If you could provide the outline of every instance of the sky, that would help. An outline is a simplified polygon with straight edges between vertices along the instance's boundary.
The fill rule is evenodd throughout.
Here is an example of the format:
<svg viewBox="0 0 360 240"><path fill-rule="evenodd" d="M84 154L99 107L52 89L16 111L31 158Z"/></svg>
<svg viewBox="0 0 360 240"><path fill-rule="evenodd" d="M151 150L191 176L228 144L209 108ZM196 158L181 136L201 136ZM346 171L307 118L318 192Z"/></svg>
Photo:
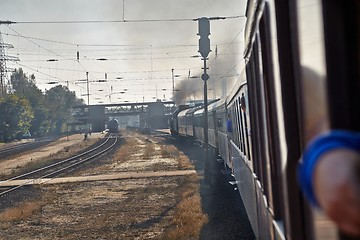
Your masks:
<svg viewBox="0 0 360 240"><path fill-rule="evenodd" d="M6 55L19 58L19 61L6 61L8 68L22 68L26 73L35 75L37 85L43 92L59 84L68 87L87 103L87 90L89 89L89 104L97 104L152 101L157 99L181 102L203 98L203 82L200 78L203 64L198 52L198 23L191 20L203 17L226 17L226 20L211 20L211 51L209 55L208 65L210 78L208 82L209 98L221 98L239 77L243 64L242 56L243 50L243 30L245 22L245 1L233 0L118 0L0 0L0 21L10 20L19 23L8 25L0 25L0 29L3 42L15 46L6 50ZM88 71L89 88L86 83ZM173 78L175 91L173 92ZM79 61L76 57L79 52Z"/></svg>

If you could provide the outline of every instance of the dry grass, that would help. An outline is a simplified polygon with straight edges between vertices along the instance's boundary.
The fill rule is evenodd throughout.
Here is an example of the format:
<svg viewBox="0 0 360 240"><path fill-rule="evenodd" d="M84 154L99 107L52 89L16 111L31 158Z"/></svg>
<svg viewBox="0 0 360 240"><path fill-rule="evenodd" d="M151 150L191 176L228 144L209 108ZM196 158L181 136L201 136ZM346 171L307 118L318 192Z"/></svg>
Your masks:
<svg viewBox="0 0 360 240"><path fill-rule="evenodd" d="M146 142L145 149L144 147L144 152L142 156L142 160L143 158L144 160L152 158L155 154L156 153L155 148L155 144L151 142Z"/></svg>
<svg viewBox="0 0 360 240"><path fill-rule="evenodd" d="M114 155L113 158L117 163L119 163L127 161L135 152L139 151L138 147L138 143L135 138L125 138L125 142L124 143Z"/></svg>
<svg viewBox="0 0 360 240"><path fill-rule="evenodd" d="M161 150L160 151L161 157L166 158L172 158L177 159L178 163L178 168L181 169L194 169L194 166L190 161L187 156L186 156L175 147L176 146L170 145L162 145L160 146Z"/></svg>
<svg viewBox="0 0 360 240"><path fill-rule="evenodd" d="M19 166L17 170L13 171L12 174L14 175L18 174L18 170L22 169L20 170L23 172L28 172L45 166L49 164L50 161L55 161L68 158L75 155L82 150L94 144L99 140L97 139L89 139L91 140L80 142L82 143L75 144L71 146L68 146L61 150L55 153L50 155L49 157L45 157L35 161L32 161L28 163L24 166Z"/></svg>
<svg viewBox="0 0 360 240"><path fill-rule="evenodd" d="M179 157L179 150L175 147L171 145L161 145L160 148L161 148L160 153L163 158L175 158Z"/></svg>
<svg viewBox="0 0 360 240"><path fill-rule="evenodd" d="M94 144L99 140L97 139L87 139L89 140L85 141L75 144L74 145L65 147L64 149L59 151L53 155L52 156L56 158L67 158L74 155L76 153L80 150L84 149Z"/></svg>
<svg viewBox="0 0 360 240"><path fill-rule="evenodd" d="M125 161L130 159L134 154L142 152L141 153L141 158L145 160L148 159L152 158L156 153L155 148L155 144L151 141L143 137L141 134L124 131L123 135L125 140L125 142L115 154L113 158L117 163L125 162Z"/></svg>
<svg viewBox="0 0 360 240"><path fill-rule="evenodd" d="M171 227L165 231L161 237L162 240L180 240L199 239L201 230L203 225L207 223L208 219L207 215L204 214L201 208L201 198L199 192L198 176L194 175L188 178L186 183L181 187L180 202L176 207L173 219L171 223Z"/></svg>
<svg viewBox="0 0 360 240"><path fill-rule="evenodd" d="M179 169L194 169L194 166L185 155L181 154L178 158L178 165Z"/></svg>
<svg viewBox="0 0 360 240"><path fill-rule="evenodd" d="M9 208L4 210L4 212L0 213L0 221L3 222L15 221L24 220L28 218L33 214L41 212L42 206L42 204L38 202L26 202L28 203L23 203L17 207Z"/></svg>

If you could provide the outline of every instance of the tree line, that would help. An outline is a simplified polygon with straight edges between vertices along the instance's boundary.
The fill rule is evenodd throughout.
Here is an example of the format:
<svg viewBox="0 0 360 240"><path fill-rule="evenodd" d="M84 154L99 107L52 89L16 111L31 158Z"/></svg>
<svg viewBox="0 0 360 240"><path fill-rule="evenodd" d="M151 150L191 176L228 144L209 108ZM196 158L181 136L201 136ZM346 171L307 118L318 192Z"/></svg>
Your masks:
<svg viewBox="0 0 360 240"><path fill-rule="evenodd" d="M84 104L82 100L77 98L74 92L71 92L66 86L58 85L48 90L44 93L36 86L35 75L27 76L20 67L10 77L11 88L6 91L7 93L0 97L0 141L6 142L17 138L21 138L25 133L29 133L34 137L40 137L52 134L58 134L67 131L67 122L72 121L71 108L75 105L79 105Z"/></svg>

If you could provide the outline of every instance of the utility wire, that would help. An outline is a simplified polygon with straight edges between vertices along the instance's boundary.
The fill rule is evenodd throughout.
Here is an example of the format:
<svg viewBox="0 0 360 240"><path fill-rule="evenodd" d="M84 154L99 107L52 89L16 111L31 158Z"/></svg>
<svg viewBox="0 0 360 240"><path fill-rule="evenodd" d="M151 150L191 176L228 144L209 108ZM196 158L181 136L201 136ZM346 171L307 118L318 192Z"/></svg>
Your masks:
<svg viewBox="0 0 360 240"><path fill-rule="evenodd" d="M12 24L81 24L102 23L133 23L154 22L184 22L195 21L198 19L196 18L186 18L180 19L182 18L178 19L145 19L125 20L126 19L118 20L81 20L59 21L8 21L0 21L0 25L3 24L9 25ZM217 17L209 17L209 19L232 19L243 18L246 16L242 15L236 15L238 16Z"/></svg>
<svg viewBox="0 0 360 240"><path fill-rule="evenodd" d="M1 33L4 35L10 36L21 37L26 39L30 39L55 43L74 46L89 47L139 47L130 50L143 49L149 47L149 45L131 44L94 44L88 43L83 44L79 43L75 43L65 42L47 39L41 38L31 37L23 35L7 33ZM196 44L184 44L182 45L154 45L151 47L156 48L164 48L183 47L192 47L199 46Z"/></svg>
<svg viewBox="0 0 360 240"><path fill-rule="evenodd" d="M38 44L30 39L25 37L25 36L22 35L18 32L9 26L7 26L8 28L20 36L24 38L33 44L34 44L40 48L41 48L59 57L63 57L63 56L60 55L54 52L53 51L46 48ZM73 60L74 59L66 58L64 56L65 59L69 60Z"/></svg>

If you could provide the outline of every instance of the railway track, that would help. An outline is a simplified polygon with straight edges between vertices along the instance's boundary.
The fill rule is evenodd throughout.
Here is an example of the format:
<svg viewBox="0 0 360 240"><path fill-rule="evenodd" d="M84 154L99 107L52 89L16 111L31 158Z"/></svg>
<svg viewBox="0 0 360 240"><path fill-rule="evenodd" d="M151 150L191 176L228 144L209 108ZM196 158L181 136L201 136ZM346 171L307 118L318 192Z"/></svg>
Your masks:
<svg viewBox="0 0 360 240"><path fill-rule="evenodd" d="M47 144L57 139L58 138L53 137L51 138L45 138L33 141L34 142L28 142L0 148L0 159L4 159L4 158L12 155L17 154L30 150L34 149Z"/></svg>
<svg viewBox="0 0 360 240"><path fill-rule="evenodd" d="M0 182L0 197L1 197L7 194L27 185L30 185L36 181L40 180L44 178L50 178L71 170L81 165L89 162L95 158L109 151L115 146L118 141L118 136L112 135L114 134L110 134L101 141L97 145L86 151L77 155L71 157L46 166L11 178ZM19 185L11 186L15 180L23 180L28 179L27 181L23 181Z"/></svg>

